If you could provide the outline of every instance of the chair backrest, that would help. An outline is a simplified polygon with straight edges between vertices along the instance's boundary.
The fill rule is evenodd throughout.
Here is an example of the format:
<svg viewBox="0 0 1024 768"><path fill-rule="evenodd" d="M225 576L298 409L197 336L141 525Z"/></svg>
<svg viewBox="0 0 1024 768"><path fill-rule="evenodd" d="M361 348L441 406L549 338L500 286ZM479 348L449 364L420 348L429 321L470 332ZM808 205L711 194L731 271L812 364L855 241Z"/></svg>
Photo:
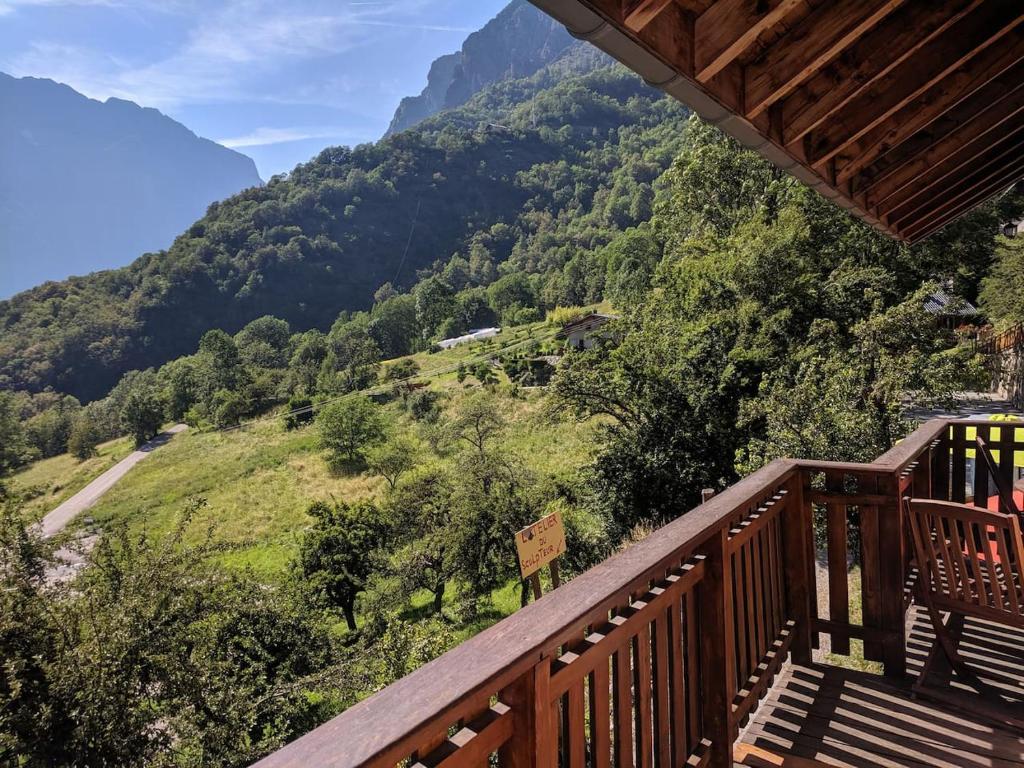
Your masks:
<svg viewBox="0 0 1024 768"><path fill-rule="evenodd" d="M972 506L949 502L906 498L904 503L912 537L923 598L935 607L1024 627L1024 595L1021 578L1024 553L1020 524L1016 516L993 512Z"/></svg>
<svg viewBox="0 0 1024 768"><path fill-rule="evenodd" d="M980 436L976 437L977 453L980 460L975 462L975 472L980 471L983 464L996 486L1001 510L1005 513L1020 516L1022 511L1016 505L1011 485L1000 471L985 440ZM980 505L980 500L975 499L975 503ZM987 499L983 500L987 503Z"/></svg>

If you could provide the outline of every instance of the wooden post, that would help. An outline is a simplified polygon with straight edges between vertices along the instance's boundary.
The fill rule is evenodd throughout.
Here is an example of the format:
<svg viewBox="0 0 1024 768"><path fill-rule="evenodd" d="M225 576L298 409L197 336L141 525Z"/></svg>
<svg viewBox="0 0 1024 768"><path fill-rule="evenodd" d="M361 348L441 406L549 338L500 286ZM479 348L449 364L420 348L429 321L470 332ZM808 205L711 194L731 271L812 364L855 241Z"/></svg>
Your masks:
<svg viewBox="0 0 1024 768"><path fill-rule="evenodd" d="M881 603L880 614L882 629L888 633L883 654L884 674L889 677L902 678L906 673L906 651L904 589L905 558L906 554L902 507L899 496L900 478L894 471L879 477L879 491L888 498L886 504L878 508L878 565Z"/></svg>
<svg viewBox="0 0 1024 768"><path fill-rule="evenodd" d="M499 764L505 768L555 768L556 753L551 725L551 710L549 705L550 659L546 657L524 675L500 692L499 699L513 710L513 729L511 737L499 748Z"/></svg>
<svg viewBox="0 0 1024 768"><path fill-rule="evenodd" d="M552 589L557 589L560 585L560 574L557 557L550 563L549 567L552 585Z"/></svg>
<svg viewBox="0 0 1024 768"><path fill-rule="evenodd" d="M781 528L783 540L783 563L786 591L786 613L795 623L790 651L794 663L801 665L810 664L812 655L812 618L811 603L812 593L808 581L813 573L813 536L812 523L809 506L805 508L803 490L803 471L797 470L788 482Z"/></svg>
<svg viewBox="0 0 1024 768"><path fill-rule="evenodd" d="M732 753L735 730L732 714L732 701L736 693L735 671L736 653L734 640L732 583L728 547L728 530L723 527L705 546L705 575L699 586L699 610L701 629L702 705L702 719L705 737L711 741L709 765L715 768L729 768L733 765Z"/></svg>
<svg viewBox="0 0 1024 768"><path fill-rule="evenodd" d="M540 579L539 572L534 572L529 578L532 586L533 594L535 600L539 600L542 596L542 587Z"/></svg>

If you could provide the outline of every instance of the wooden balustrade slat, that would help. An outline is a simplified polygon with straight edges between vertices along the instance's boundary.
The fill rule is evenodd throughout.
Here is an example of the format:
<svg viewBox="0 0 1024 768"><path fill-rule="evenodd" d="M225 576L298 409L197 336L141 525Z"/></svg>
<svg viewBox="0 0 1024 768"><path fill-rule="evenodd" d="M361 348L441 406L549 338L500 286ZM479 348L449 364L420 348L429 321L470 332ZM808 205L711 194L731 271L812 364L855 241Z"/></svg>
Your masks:
<svg viewBox="0 0 1024 768"><path fill-rule="evenodd" d="M586 741L584 705L585 699L584 680L582 679L570 687L563 698L562 707L563 716L562 741L565 756L563 764L567 768L584 768L586 760Z"/></svg>
<svg viewBox="0 0 1024 768"><path fill-rule="evenodd" d="M625 641L613 655L613 687L614 745L615 763L618 768L633 768L634 762L632 679L630 651L632 639Z"/></svg>
<svg viewBox="0 0 1024 768"><path fill-rule="evenodd" d="M742 569L743 579L738 589L743 596L744 611L746 618L747 633L746 640L746 672L740 679L742 680L749 676L756 665L758 657L758 644L753 575L751 547L751 542L748 540L735 555Z"/></svg>
<svg viewBox="0 0 1024 768"><path fill-rule="evenodd" d="M732 595L733 583L729 575L729 557L727 531L722 529L705 544L706 574L698 589L700 604L699 611L701 626L701 667L703 686L701 701L702 735L711 742L709 764L717 768L729 768L731 761L731 749L735 734L735 726L731 712L731 703L736 690L734 658L737 651L732 623L733 615L729 609L733 604Z"/></svg>
<svg viewBox="0 0 1024 768"><path fill-rule="evenodd" d="M684 643L682 622L683 606L687 595L678 600L674 600L669 608L669 654L670 678L672 766L678 766L684 763L689 754L687 732L687 690L685 680L686 671L685 666L687 649Z"/></svg>
<svg viewBox="0 0 1024 768"><path fill-rule="evenodd" d="M867 626L880 626L882 618L882 602L879 563L879 532L878 507L872 504L859 507L860 527L862 621ZM863 650L865 659L879 661L883 659L883 648L878 642L865 641Z"/></svg>
<svg viewBox="0 0 1024 768"><path fill-rule="evenodd" d="M609 668L610 657L604 657L591 673L589 689L590 709L591 750L594 768L610 768L611 746L611 717L610 702L612 695Z"/></svg>
<svg viewBox="0 0 1024 768"><path fill-rule="evenodd" d="M990 480L986 465L975 444L973 491L974 503L980 507L987 507L989 492ZM978 437L982 438L987 444L991 444L990 430L987 425L979 424L976 428Z"/></svg>
<svg viewBox="0 0 1024 768"><path fill-rule="evenodd" d="M633 678L635 703L634 710L635 722L636 764L637 768L653 768L652 692L651 665L651 625L645 620L637 633L633 638L634 672Z"/></svg>
<svg viewBox="0 0 1024 768"><path fill-rule="evenodd" d="M826 537L829 583L829 619L839 625L849 624L848 559L847 536L847 511L846 504L826 504ZM849 635L841 632L831 634L831 652L842 655L850 655ZM828 491L836 492L842 489L843 476L836 473L826 473L826 484Z"/></svg>
<svg viewBox="0 0 1024 768"><path fill-rule="evenodd" d="M728 663L735 664L735 679L744 680L749 673L746 643L749 636L746 623L745 599L744 590L740 587L743 583L742 576L742 567L737 554L728 554L726 564L728 579L733 586L730 597L729 610L733 617L732 629L734 646L736 650L736 657L734 661L730 659Z"/></svg>
<svg viewBox="0 0 1024 768"><path fill-rule="evenodd" d="M951 493L951 500L963 504L966 500L966 425L959 423L954 423L951 428L952 436Z"/></svg>
<svg viewBox="0 0 1024 768"><path fill-rule="evenodd" d="M950 444L948 428L938 441L934 453L934 464L932 476L933 481L930 498L950 499Z"/></svg>
<svg viewBox="0 0 1024 768"><path fill-rule="evenodd" d="M685 683L687 694L687 748L692 754L702 735L699 705L698 701L699 689L698 683L700 679L699 671L700 655L698 637L698 613L697 600L693 591L687 591L684 596L685 602L686 670Z"/></svg>
<svg viewBox="0 0 1024 768"><path fill-rule="evenodd" d="M671 720L669 687L671 676L669 660L669 613L672 609L671 605L659 611L654 623L653 641L654 645L653 663L654 701L654 743L657 768L672 768L671 751Z"/></svg>

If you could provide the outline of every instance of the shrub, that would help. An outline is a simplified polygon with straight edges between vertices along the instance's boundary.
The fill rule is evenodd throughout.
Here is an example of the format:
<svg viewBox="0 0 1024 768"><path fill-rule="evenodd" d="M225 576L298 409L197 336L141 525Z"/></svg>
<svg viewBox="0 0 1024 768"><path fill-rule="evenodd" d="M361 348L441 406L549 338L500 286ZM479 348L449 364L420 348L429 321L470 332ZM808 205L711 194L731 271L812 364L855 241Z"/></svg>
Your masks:
<svg viewBox="0 0 1024 768"><path fill-rule="evenodd" d="M287 404L287 410L284 416L284 425L286 429L291 430L296 429L313 421L314 416L312 399L304 395L293 395L289 400Z"/></svg>

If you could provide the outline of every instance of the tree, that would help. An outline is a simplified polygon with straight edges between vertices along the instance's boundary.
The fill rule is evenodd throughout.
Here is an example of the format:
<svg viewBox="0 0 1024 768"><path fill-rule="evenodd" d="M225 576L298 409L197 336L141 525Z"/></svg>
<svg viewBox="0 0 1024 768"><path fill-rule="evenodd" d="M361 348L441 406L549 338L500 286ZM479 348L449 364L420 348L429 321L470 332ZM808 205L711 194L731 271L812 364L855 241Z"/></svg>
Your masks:
<svg viewBox="0 0 1024 768"><path fill-rule="evenodd" d="M221 329L205 332L200 342L197 357L197 367L200 399L209 404L212 400L214 393L223 389L234 391L241 389L247 382L247 374L243 366L235 340Z"/></svg>
<svg viewBox="0 0 1024 768"><path fill-rule="evenodd" d="M315 329L292 337L291 343L295 349L289 362L289 370L291 381L291 389L300 394L310 396L316 392L316 384L319 373L327 354L327 345L326 336L321 332Z"/></svg>
<svg viewBox="0 0 1024 768"><path fill-rule="evenodd" d="M366 581L374 570L374 556L385 540L387 527L379 510L370 501L356 504L314 502L306 512L314 519L313 526L306 532L300 544L296 567L312 589L329 604L341 608L350 631L357 631L355 608L356 598L365 589Z"/></svg>
<svg viewBox="0 0 1024 768"><path fill-rule="evenodd" d="M21 423L14 397L11 393L0 391L0 476L20 466L28 459L29 449Z"/></svg>
<svg viewBox="0 0 1024 768"><path fill-rule="evenodd" d="M354 463L362 458L364 450L384 438L384 421L378 406L362 394L343 398L322 408L315 418L320 431L320 442L322 447L328 451L332 463L337 464L344 462Z"/></svg>
<svg viewBox="0 0 1024 768"><path fill-rule="evenodd" d="M80 413L74 421L68 443L68 450L77 458L82 461L96 455L100 437L99 429L87 413Z"/></svg>
<svg viewBox="0 0 1024 768"><path fill-rule="evenodd" d="M995 260L991 271L981 284L980 302L987 315L1004 327L1017 322L1024 322L1024 238L1007 238L1000 236L995 252Z"/></svg>
<svg viewBox="0 0 1024 768"><path fill-rule="evenodd" d="M242 768L320 722L330 714L316 693L327 676L335 686L340 671L330 630L281 587L254 582L243 574L228 576L211 563L208 549L190 544L184 533L201 502L194 502L170 532L158 539L128 535L123 529L108 529L90 555L92 565L72 587L45 579L51 551L9 506L0 515L0 655L5 661L0 686L0 741L5 759L17 765L115 765L131 767L178 764L183 755L195 756L203 764Z"/></svg>
<svg viewBox="0 0 1024 768"><path fill-rule="evenodd" d="M154 373L149 370L132 379L121 409L121 423L124 430L134 438L136 446L140 446L158 434L165 418L165 402Z"/></svg>
<svg viewBox="0 0 1024 768"><path fill-rule="evenodd" d="M420 472L390 495L387 502L388 514L394 522L394 532L399 545L391 556L391 567L398 576L407 596L420 589L427 589L433 595L432 606L434 613L440 615L448 583L458 571L458 550L453 545L452 531L455 515L452 498L454 492L452 478L442 469L429 469Z"/></svg>
<svg viewBox="0 0 1024 768"><path fill-rule="evenodd" d="M241 362L248 366L260 368L283 368L287 365L290 333L289 325L286 321L269 315L265 315L250 322L234 336Z"/></svg>
<svg viewBox="0 0 1024 768"><path fill-rule="evenodd" d="M367 465L372 472L385 478L390 489L394 491L401 477L415 467L418 453L416 444L409 438L405 436L398 436L392 438L384 443L370 448L367 454Z"/></svg>
<svg viewBox="0 0 1024 768"><path fill-rule="evenodd" d="M483 453L490 441L498 435L504 426L505 422L496 397L491 393L478 391L464 397L454 407L449 424L449 434L453 440L467 443L479 453Z"/></svg>
<svg viewBox="0 0 1024 768"><path fill-rule="evenodd" d="M381 351L368 332L366 323L360 320L340 321L332 328L327 338L327 352L317 382L317 390L322 393L334 393L341 394L358 390L367 387L375 381L377 365L381 358Z"/></svg>

